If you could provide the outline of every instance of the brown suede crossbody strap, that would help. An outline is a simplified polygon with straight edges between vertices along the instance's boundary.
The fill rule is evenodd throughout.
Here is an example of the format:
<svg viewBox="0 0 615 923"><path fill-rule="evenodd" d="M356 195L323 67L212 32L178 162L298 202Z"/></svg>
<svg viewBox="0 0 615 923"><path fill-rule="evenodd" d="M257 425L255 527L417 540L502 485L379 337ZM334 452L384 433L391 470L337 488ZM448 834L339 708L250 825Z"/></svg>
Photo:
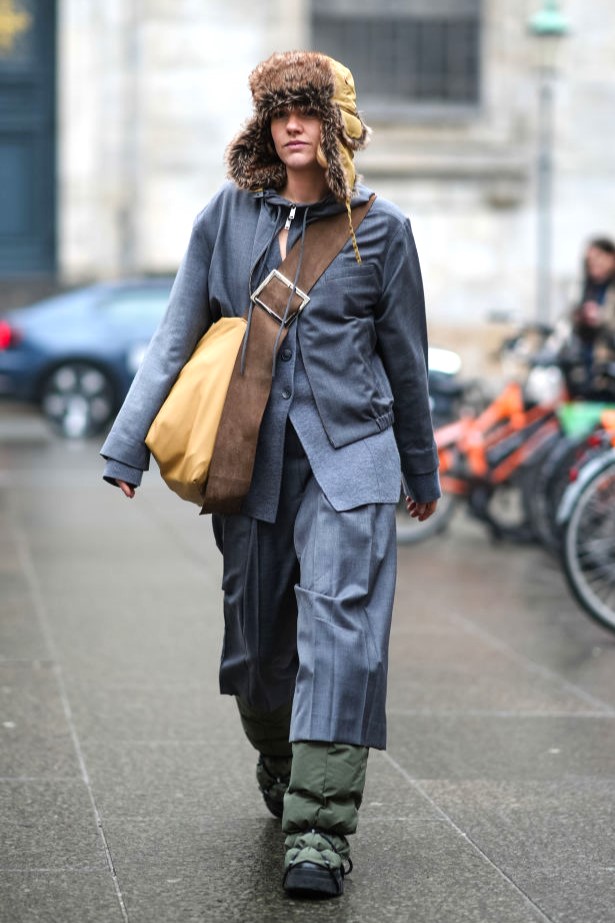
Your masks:
<svg viewBox="0 0 615 923"><path fill-rule="evenodd" d="M301 268L288 312L287 307L300 256L300 240L295 244L279 267L251 297L254 303L245 353L237 356L220 421L207 481L202 513L237 514L250 487L260 426L271 390L274 352L283 342L290 324L307 302L305 297L350 238L348 218L346 212L315 222L307 227L304 240ZM352 222L355 232L373 204L374 195L367 203L352 209Z"/></svg>

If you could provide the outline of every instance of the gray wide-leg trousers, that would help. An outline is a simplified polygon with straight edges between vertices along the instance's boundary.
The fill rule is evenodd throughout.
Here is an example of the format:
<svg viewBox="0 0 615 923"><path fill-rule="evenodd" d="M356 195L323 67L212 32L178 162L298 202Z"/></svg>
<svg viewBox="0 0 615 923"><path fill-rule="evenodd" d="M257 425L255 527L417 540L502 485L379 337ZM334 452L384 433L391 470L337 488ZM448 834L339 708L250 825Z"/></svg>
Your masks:
<svg viewBox="0 0 615 923"><path fill-rule="evenodd" d="M221 693L238 696L253 708L267 713L293 701L290 741L325 741L379 748L386 747L385 707L388 647L396 574L395 508L393 504L372 504L341 512L334 511L315 479L298 438L288 424L279 511L274 525L242 515L213 517L214 533L224 558L223 577L225 631L220 672Z"/></svg>

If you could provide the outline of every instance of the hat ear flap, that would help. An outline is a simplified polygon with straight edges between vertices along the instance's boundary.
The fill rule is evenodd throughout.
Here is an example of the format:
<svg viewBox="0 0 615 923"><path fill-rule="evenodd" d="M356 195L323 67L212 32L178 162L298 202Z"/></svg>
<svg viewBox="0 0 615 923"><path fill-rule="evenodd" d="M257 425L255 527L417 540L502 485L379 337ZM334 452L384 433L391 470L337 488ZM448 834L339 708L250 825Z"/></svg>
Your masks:
<svg viewBox="0 0 615 923"><path fill-rule="evenodd" d="M226 151L226 159L229 177L241 188L253 190L271 185L280 186L286 182L286 168L277 156L269 128L269 121L253 117L244 128L231 142Z"/></svg>
<svg viewBox="0 0 615 923"><path fill-rule="evenodd" d="M338 109L332 107L328 112L323 114L321 122L321 143L318 150L322 152L322 161L317 154L318 163L326 169L326 181L336 199L343 202L351 195L352 188L354 181L354 170L352 177L346 175L340 154L340 147L342 135L342 128L341 117Z"/></svg>

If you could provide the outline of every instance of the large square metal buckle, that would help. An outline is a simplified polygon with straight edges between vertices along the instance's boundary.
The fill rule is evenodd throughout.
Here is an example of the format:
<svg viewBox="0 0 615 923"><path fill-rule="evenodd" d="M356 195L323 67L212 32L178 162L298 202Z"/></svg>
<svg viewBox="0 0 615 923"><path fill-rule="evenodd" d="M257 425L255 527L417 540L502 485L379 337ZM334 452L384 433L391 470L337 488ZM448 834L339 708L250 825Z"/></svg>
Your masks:
<svg viewBox="0 0 615 923"><path fill-rule="evenodd" d="M296 286L286 277L276 269L273 269L252 294L251 299L253 303L257 304L280 323L289 326L308 303L310 299L308 295ZM280 282L286 287L291 290L301 299L301 303L298 309L291 314L286 320L266 304L262 299L258 297L263 290L274 278Z"/></svg>

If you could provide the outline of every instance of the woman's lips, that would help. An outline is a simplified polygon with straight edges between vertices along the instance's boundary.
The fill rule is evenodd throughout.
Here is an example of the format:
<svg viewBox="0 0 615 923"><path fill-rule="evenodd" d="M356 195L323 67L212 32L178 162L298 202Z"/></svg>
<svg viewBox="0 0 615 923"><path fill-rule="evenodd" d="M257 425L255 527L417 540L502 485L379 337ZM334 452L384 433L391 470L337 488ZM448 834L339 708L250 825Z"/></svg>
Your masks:
<svg viewBox="0 0 615 923"><path fill-rule="evenodd" d="M303 147L307 145L303 142L297 141L290 141L292 142L288 142L285 146L287 148L294 149L298 149Z"/></svg>

